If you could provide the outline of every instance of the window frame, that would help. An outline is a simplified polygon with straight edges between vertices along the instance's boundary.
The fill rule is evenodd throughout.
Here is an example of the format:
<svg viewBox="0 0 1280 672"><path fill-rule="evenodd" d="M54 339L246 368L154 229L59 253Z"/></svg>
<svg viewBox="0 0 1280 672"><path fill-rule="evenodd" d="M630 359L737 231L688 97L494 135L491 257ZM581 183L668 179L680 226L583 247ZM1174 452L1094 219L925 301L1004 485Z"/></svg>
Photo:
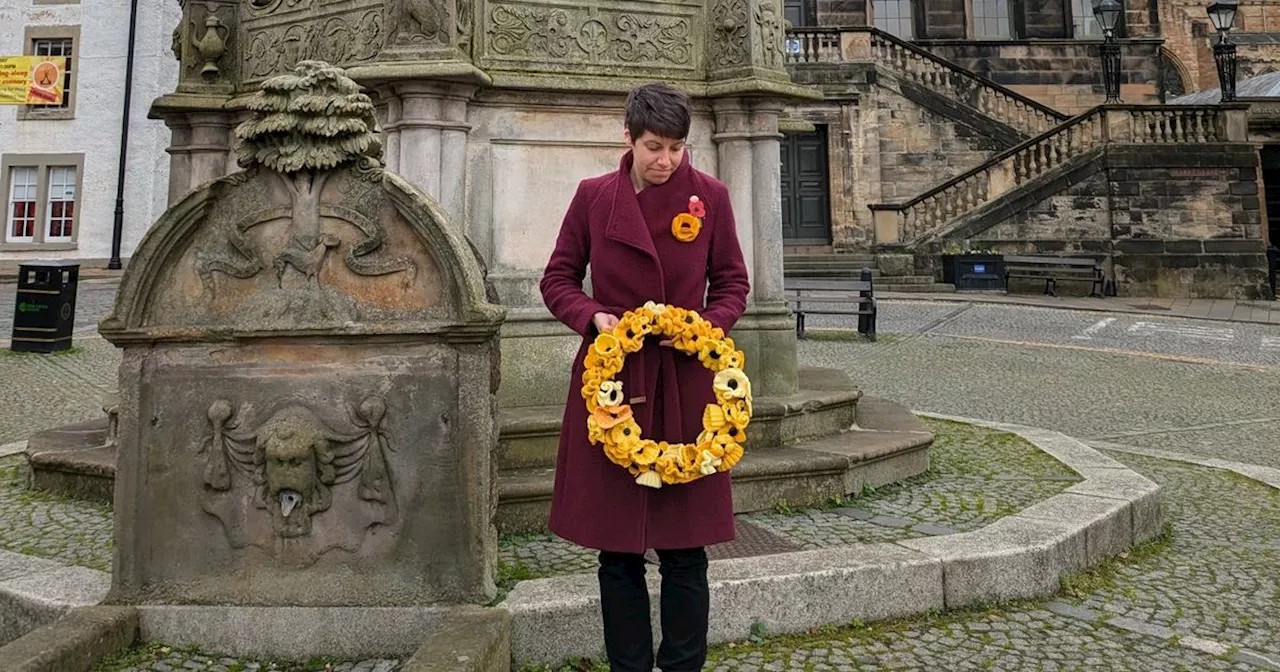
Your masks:
<svg viewBox="0 0 1280 672"><path fill-rule="evenodd" d="M879 0L883 2L893 2L907 7L909 12L905 25L910 26L910 35L906 36L898 35L877 25L878 18L875 5L877 0L867 0L866 4L868 17L868 24L904 41L915 41L924 33L922 26L923 14L917 0ZM901 24L903 17L899 16L893 19Z"/></svg>
<svg viewBox="0 0 1280 672"><path fill-rule="evenodd" d="M983 0L966 0L966 10L969 39L985 41L1007 41L1019 39L1023 31L1020 30L1018 13L1016 3L1011 0L995 0L998 2L1002 2L1006 10L1007 15L1005 19L1006 34L1000 35L978 35L979 18L976 11Z"/></svg>
<svg viewBox="0 0 1280 672"><path fill-rule="evenodd" d="M0 237L0 251L19 251L28 250L61 251L77 249L80 230L80 220L85 194L84 165L84 155L80 153L59 154L0 154L0 193L3 197L4 216L2 220L5 229ZM36 168L36 203L34 235L32 242L10 242L8 225L11 214L11 181L13 168ZM50 180L52 169L58 167L72 167L75 172L75 196L71 222L72 229L70 238L51 242L47 240L49 229Z"/></svg>
<svg viewBox="0 0 1280 672"><path fill-rule="evenodd" d="M75 110L78 97L79 65L79 57L82 47L80 26L65 25L49 26L26 26L24 33L23 55L34 55L34 41L39 40L71 40L72 54L70 58L70 86L64 93L67 103L66 107L25 105L18 108L17 120L66 120L75 118Z"/></svg>

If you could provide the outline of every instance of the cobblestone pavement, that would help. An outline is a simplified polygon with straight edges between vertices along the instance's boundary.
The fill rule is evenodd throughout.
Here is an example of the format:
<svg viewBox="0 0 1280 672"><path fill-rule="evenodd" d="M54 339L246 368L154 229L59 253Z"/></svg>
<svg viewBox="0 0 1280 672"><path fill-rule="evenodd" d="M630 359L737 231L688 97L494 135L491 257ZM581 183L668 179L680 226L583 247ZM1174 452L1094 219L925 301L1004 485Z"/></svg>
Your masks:
<svg viewBox="0 0 1280 672"><path fill-rule="evenodd" d="M74 500L27 489L24 485L22 461L18 455L0 459L0 548L13 552L53 559L69 564L77 565L110 572L113 543L113 526L110 506Z"/></svg>
<svg viewBox="0 0 1280 672"><path fill-rule="evenodd" d="M402 665L401 661L392 659L375 659L357 662L341 661L319 658L300 663L285 663L234 658L203 653L196 649L178 649L156 644L136 648L122 655L110 657L94 668L94 672L398 672Z"/></svg>
<svg viewBox="0 0 1280 672"><path fill-rule="evenodd" d="M806 549L895 540L973 530L1051 496L1080 479L1076 474L1019 437L976 427L947 422L927 420L937 436L931 455L932 470L905 482L819 508L792 510L783 507L771 512L743 515L743 519ZM521 535L501 538L499 556L506 581L559 574L595 571L597 554L550 535Z"/></svg>

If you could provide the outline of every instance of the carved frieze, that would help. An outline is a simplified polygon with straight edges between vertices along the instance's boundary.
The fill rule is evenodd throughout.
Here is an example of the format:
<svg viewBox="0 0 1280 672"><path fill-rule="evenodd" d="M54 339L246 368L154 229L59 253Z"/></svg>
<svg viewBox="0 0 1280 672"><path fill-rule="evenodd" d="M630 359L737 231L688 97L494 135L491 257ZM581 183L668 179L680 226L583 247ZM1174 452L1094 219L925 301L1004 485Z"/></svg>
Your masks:
<svg viewBox="0 0 1280 672"><path fill-rule="evenodd" d="M748 40L749 22L748 0L714 0L711 9L712 38L708 45L712 67L719 68L742 66L749 62Z"/></svg>
<svg viewBox="0 0 1280 672"><path fill-rule="evenodd" d="M693 42L695 17L689 14L662 13L597 6L541 5L491 2L485 4L486 12L483 21L485 59L498 62L510 61L679 69L695 69L698 65Z"/></svg>
<svg viewBox="0 0 1280 672"><path fill-rule="evenodd" d="M756 63L767 68L784 68L783 52L785 35L785 28L782 15L774 0L758 0L754 14L754 18L758 31L759 38L756 42Z"/></svg>
<svg viewBox="0 0 1280 672"><path fill-rule="evenodd" d="M386 44L388 48L398 46L428 45L445 46L450 45L453 19L451 8L453 3L449 0L386 0Z"/></svg>
<svg viewBox="0 0 1280 672"><path fill-rule="evenodd" d="M387 39L383 10L379 3L363 2L353 9L350 2L337 6L339 11L331 11L328 5L321 5L313 11L304 13L290 10L306 8L318 0L280 0L276 3L264 5L258 16L251 16L244 21L244 47L241 55L245 82L252 83L292 70L297 63L307 60L320 60L341 66L365 63L375 59Z"/></svg>

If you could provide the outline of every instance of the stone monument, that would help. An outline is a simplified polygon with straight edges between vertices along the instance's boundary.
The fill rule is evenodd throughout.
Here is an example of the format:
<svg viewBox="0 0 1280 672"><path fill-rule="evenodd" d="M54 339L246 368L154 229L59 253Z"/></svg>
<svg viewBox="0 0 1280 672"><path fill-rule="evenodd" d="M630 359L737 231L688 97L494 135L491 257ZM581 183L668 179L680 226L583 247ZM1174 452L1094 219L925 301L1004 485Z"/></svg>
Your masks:
<svg viewBox="0 0 1280 672"><path fill-rule="evenodd" d="M505 313L486 289L484 263L451 218L416 186L384 168L374 104L343 71L322 61L302 61L260 83L260 91L244 101L247 119L236 128L240 171L208 181L174 202L142 241L122 281L114 312L99 324L104 337L122 349L115 504L116 553L110 602L119 604L290 607L395 607L486 602L493 597L496 556L494 450L497 442L498 334ZM227 68L202 47L202 76L220 76ZM215 30L212 17L198 22Z"/></svg>

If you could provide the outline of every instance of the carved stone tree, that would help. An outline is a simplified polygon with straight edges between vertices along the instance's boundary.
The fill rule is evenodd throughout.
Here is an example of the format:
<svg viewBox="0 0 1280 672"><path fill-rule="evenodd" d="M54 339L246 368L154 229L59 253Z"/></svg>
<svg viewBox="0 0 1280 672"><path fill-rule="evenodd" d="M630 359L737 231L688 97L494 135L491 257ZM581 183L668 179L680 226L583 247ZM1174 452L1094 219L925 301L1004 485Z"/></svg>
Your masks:
<svg viewBox="0 0 1280 672"><path fill-rule="evenodd" d="M99 326L104 337L123 349L116 498L116 557L112 602L154 604L409 608L397 626L422 631L425 605L488 601L493 595L496 558L494 451L496 446L497 334L503 319L474 248L431 198L383 166L372 103L341 70L323 62L305 61L288 74L269 79L247 105L254 116L239 126L241 171L206 183L171 206L141 241L122 280L114 311ZM167 642L225 627L225 612L190 607L182 619L195 624L183 632L154 633ZM281 610L279 619L302 618L297 611Z"/></svg>

